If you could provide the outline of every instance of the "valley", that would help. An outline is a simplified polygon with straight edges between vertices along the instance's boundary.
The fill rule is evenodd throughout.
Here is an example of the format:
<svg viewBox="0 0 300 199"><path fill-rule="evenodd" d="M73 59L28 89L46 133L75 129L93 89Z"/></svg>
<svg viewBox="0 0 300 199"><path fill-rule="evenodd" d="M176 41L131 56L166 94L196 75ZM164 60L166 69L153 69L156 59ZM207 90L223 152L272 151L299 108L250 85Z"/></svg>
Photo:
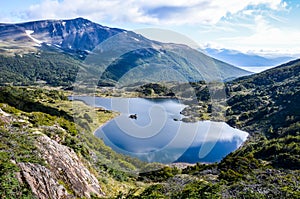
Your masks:
<svg viewBox="0 0 300 199"><path fill-rule="evenodd" d="M273 198L300 198L300 166L300 111L299 107L300 91L300 60L296 59L260 73L254 74L211 57L184 44L164 43L148 39L131 31L103 26L82 18L69 20L46 20L15 24L0 24L0 139L0 198L200 198ZM204 158L211 151L216 158ZM166 153L159 153L159 149L171 149ZM203 156L198 152L207 148ZM135 113L137 118L128 118ZM71 96L78 100L70 100Z"/></svg>

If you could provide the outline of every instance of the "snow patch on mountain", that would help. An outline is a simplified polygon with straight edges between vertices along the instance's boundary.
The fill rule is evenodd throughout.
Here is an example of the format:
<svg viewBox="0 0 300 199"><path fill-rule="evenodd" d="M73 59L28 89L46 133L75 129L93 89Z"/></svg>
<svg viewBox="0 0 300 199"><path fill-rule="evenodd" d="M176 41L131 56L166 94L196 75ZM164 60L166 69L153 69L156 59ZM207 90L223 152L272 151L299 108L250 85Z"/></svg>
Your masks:
<svg viewBox="0 0 300 199"><path fill-rule="evenodd" d="M36 43L40 45L44 42L42 41L41 41L33 37L32 34L35 32L31 30L25 30L25 32L29 38L30 38Z"/></svg>

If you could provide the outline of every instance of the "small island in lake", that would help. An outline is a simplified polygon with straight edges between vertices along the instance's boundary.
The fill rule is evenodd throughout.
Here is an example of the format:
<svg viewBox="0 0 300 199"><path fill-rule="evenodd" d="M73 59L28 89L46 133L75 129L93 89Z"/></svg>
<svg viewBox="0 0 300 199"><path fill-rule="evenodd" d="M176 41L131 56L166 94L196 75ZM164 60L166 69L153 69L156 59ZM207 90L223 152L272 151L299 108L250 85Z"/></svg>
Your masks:
<svg viewBox="0 0 300 199"><path fill-rule="evenodd" d="M129 115L129 118L132 119L137 119L137 114L133 114Z"/></svg>

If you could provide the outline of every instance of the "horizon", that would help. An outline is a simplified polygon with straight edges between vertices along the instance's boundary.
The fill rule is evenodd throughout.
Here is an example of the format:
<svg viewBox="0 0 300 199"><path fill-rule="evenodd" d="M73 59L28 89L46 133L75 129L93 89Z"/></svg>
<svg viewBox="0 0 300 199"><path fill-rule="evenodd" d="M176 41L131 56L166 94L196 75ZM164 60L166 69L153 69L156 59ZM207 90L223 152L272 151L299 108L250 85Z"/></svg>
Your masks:
<svg viewBox="0 0 300 199"><path fill-rule="evenodd" d="M296 26L297 20L300 16L300 2L280 0L252 0L229 2L222 2L219 0L215 0L208 2L202 0L176 1L169 3L160 0L151 2L134 0L126 3L117 0L113 1L102 0L98 1L94 1L90 0L86 1L79 0L75 1L67 0L30 0L16 3L16 0L12 0L8 2L3 2L0 18L0 23L20 23L29 21L44 20L59 20L72 19L81 17L105 26L135 31L149 29L164 29L178 33L188 38L198 45L202 49L208 47L218 49L225 49L236 50L245 53L250 54L300 57L300 38L299 36L300 28Z"/></svg>

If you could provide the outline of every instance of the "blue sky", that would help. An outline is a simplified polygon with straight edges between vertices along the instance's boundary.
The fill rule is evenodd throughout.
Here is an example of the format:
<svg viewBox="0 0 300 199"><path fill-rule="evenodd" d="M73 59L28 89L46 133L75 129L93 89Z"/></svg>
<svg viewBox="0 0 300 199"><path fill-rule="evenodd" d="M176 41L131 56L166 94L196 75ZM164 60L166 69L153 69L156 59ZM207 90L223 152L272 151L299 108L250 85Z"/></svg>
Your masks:
<svg viewBox="0 0 300 199"><path fill-rule="evenodd" d="M182 34L188 37L197 43L201 47L211 46L217 48L224 48L235 49L247 52L253 52L263 54L295 54L300 55L300 27L299 23L300 15L300 0L184 0L174 0L170 2L163 0L129 0L125 1L117 0L11 0L0 0L1 6L0 11L0 22L6 22L13 23L33 20L46 19L63 19L79 17L83 17L103 25L133 30L141 28L161 28L171 30Z"/></svg>

